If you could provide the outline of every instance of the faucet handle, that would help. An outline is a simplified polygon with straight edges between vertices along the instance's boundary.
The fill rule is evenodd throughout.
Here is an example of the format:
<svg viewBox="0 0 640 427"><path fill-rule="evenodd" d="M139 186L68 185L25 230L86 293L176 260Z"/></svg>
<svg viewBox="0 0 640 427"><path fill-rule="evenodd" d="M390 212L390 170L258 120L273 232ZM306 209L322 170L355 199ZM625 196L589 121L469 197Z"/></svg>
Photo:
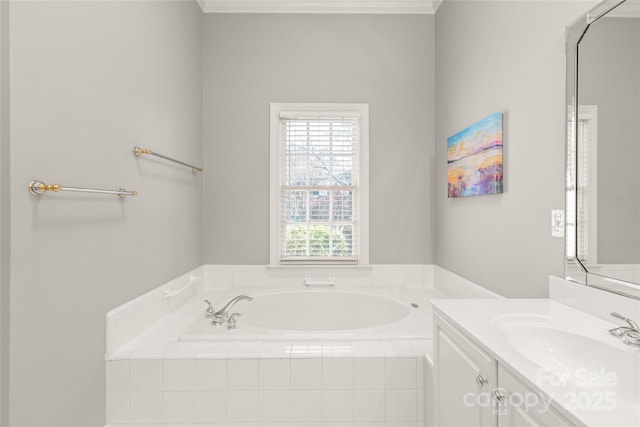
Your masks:
<svg viewBox="0 0 640 427"><path fill-rule="evenodd" d="M211 302L207 299L205 299L204 301L207 305L208 303L208 308L206 310L205 318L212 318L215 311L215 310Z"/></svg>
<svg viewBox="0 0 640 427"><path fill-rule="evenodd" d="M609 314L611 315L611 316L619 319L624 321L628 324L630 328L636 331L640 331L640 329L637 323L632 320L617 313L613 312Z"/></svg>
<svg viewBox="0 0 640 427"><path fill-rule="evenodd" d="M241 316L241 313L232 313L229 317L227 321L227 329L232 330L236 329L236 324L237 322L235 318Z"/></svg>
<svg viewBox="0 0 640 427"><path fill-rule="evenodd" d="M640 348L640 332L634 331L630 331L621 336L621 338L624 343L633 347L636 347Z"/></svg>

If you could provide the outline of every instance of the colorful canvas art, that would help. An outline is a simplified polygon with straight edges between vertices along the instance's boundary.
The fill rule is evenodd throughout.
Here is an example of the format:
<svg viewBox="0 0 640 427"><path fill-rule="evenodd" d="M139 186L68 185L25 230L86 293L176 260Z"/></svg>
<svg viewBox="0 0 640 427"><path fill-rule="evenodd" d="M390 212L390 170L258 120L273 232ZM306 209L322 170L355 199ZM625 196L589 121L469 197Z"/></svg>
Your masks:
<svg viewBox="0 0 640 427"><path fill-rule="evenodd" d="M448 197L460 197L503 193L503 113L495 113L447 139L448 153Z"/></svg>

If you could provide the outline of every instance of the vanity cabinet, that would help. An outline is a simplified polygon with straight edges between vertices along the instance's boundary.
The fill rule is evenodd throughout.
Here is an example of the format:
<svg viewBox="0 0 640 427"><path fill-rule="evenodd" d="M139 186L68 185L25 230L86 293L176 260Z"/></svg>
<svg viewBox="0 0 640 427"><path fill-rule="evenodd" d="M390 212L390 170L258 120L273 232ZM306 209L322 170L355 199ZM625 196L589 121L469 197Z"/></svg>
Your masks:
<svg viewBox="0 0 640 427"><path fill-rule="evenodd" d="M513 427L552 426L556 427L575 426L571 422L550 406L548 401L514 375L483 349L470 340L449 322L438 314L434 314L434 413L436 426Z"/></svg>
<svg viewBox="0 0 640 427"><path fill-rule="evenodd" d="M476 426L497 426L496 409L490 394L497 386L497 362L487 353L472 343L440 316L435 315L434 332L434 392L435 426Z"/></svg>

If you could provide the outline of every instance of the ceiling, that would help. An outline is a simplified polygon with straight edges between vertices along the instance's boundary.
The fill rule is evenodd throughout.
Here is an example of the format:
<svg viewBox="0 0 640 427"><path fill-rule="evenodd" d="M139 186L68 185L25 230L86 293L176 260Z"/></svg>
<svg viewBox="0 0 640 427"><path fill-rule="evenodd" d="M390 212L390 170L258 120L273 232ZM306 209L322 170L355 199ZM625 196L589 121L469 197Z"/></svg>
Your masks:
<svg viewBox="0 0 640 427"><path fill-rule="evenodd" d="M358 13L381 14L434 14L443 0L197 0L205 13L312 13L353 14Z"/></svg>

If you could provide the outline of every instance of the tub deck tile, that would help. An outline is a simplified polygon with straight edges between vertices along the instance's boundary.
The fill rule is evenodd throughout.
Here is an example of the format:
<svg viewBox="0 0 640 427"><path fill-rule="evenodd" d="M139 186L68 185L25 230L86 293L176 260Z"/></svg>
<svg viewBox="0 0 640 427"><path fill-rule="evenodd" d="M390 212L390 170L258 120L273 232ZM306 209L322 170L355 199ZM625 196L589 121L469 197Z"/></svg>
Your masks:
<svg viewBox="0 0 640 427"><path fill-rule="evenodd" d="M359 358L385 358L385 347L381 341L354 341L352 345L354 357Z"/></svg>
<svg viewBox="0 0 640 427"><path fill-rule="evenodd" d="M353 358L354 356L352 343L348 341L333 341L329 342L322 342L322 358Z"/></svg>
<svg viewBox="0 0 640 427"><path fill-rule="evenodd" d="M292 358L308 358L317 359L322 358L322 344L315 342L294 342L292 344L290 356Z"/></svg>
<svg viewBox="0 0 640 427"><path fill-rule="evenodd" d="M277 341L275 342L265 341L262 344L259 357L262 359L273 358L281 359L279 358L290 358L291 356L293 344L289 342L283 342Z"/></svg>

